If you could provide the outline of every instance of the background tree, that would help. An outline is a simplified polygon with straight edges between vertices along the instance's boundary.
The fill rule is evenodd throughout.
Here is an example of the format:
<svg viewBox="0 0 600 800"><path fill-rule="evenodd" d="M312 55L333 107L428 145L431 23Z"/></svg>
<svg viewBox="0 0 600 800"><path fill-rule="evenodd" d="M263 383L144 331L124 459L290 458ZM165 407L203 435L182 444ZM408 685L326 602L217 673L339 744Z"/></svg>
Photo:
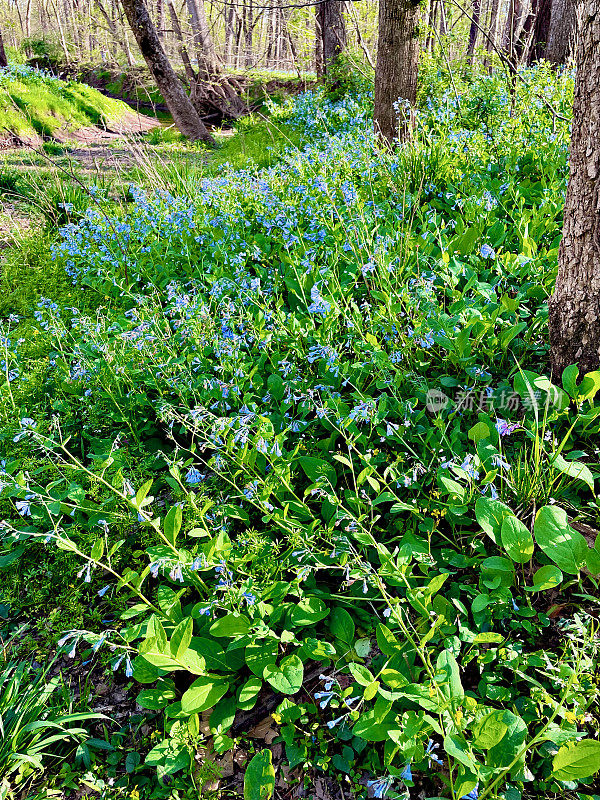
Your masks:
<svg viewBox="0 0 600 800"><path fill-rule="evenodd" d="M8 62L6 54L3 40L2 36L2 32L0 29L0 68L8 67Z"/></svg>
<svg viewBox="0 0 600 800"><path fill-rule="evenodd" d="M547 44L544 53L544 57L553 64L560 65L566 62L570 54L574 52L577 27L577 0L552 0Z"/></svg>
<svg viewBox="0 0 600 800"><path fill-rule="evenodd" d="M565 204L563 236L559 251L559 269L554 293L549 302L549 320L552 369L559 375L567 365L577 362L582 373L600 368L600 0L585 0L582 5L581 28L579 32L570 157L570 173Z"/></svg>
<svg viewBox="0 0 600 800"><path fill-rule="evenodd" d="M322 73L326 74L329 67L347 47L347 34L344 16L344 0L325 0L316 7L318 35L321 41L318 51L320 55Z"/></svg>
<svg viewBox="0 0 600 800"><path fill-rule="evenodd" d="M201 119L169 61L162 46L144 0L121 0L127 18L142 55L167 105L177 127L183 134L193 140L214 141Z"/></svg>
<svg viewBox="0 0 600 800"><path fill-rule="evenodd" d="M374 126L376 134L390 144L397 138L404 140L408 133L411 115L409 110L416 104L419 43L417 36L417 26L419 15L419 4L410 0L380 0L379 7L378 46L375 79L374 114Z"/></svg>

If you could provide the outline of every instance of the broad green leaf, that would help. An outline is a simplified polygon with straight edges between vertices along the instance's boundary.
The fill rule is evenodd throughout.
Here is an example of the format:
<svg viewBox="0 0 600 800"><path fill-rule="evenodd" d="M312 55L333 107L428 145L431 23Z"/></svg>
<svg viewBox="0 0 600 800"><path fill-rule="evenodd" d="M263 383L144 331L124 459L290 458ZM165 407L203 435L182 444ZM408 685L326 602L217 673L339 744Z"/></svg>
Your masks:
<svg viewBox="0 0 600 800"><path fill-rule="evenodd" d="M275 772L272 761L272 755L269 749L264 749L257 753L247 765L244 776L244 800L268 800L273 796L275 785Z"/></svg>
<svg viewBox="0 0 600 800"><path fill-rule="evenodd" d="M176 697L176 692L168 686L152 689L144 690L137 695L137 703L143 708L151 710L159 710L165 707L169 701Z"/></svg>
<svg viewBox="0 0 600 800"><path fill-rule="evenodd" d="M508 726L504 721L502 711L494 711L489 714L475 727L473 745L478 749L488 750L497 745L501 741L508 731Z"/></svg>
<svg viewBox="0 0 600 800"><path fill-rule="evenodd" d="M279 666L275 664L267 664L264 669L263 676L271 685L275 690L285 694L293 694L299 691L302 685L304 670L302 662L297 655L290 655L282 660Z"/></svg>
<svg viewBox="0 0 600 800"><path fill-rule="evenodd" d="M182 508L180 505L176 505L171 507L165 517L163 526L165 535L171 544L175 545L182 523Z"/></svg>
<svg viewBox="0 0 600 800"><path fill-rule="evenodd" d="M227 691L229 687L229 682L208 676L202 676L197 679L183 695L181 699L181 705L184 712L188 714L198 713L213 707Z"/></svg>
<svg viewBox="0 0 600 800"><path fill-rule="evenodd" d="M310 597L302 600L297 604L293 606L289 614L292 628L313 625L328 616L330 612L323 601L318 598Z"/></svg>
<svg viewBox="0 0 600 800"><path fill-rule="evenodd" d="M350 613L343 608L337 606L332 609L329 619L331 632L333 636L348 645L353 643L355 632L355 625Z"/></svg>
<svg viewBox="0 0 600 800"><path fill-rule="evenodd" d="M477 520L482 529L486 532L495 543L499 545L500 539L501 528L505 518L514 514L509 507L497 500L485 497L481 497L476 501L475 512Z"/></svg>
<svg viewBox="0 0 600 800"><path fill-rule="evenodd" d="M181 622L175 629L171 637L170 644L170 650L173 657L177 660L181 660L189 647L192 638L193 630L193 620L189 617Z"/></svg>
<svg viewBox="0 0 600 800"><path fill-rule="evenodd" d="M511 515L505 518L502 524L501 531L501 538L502 544L507 553L512 560L517 563L527 563L531 558L534 551L534 543L533 536L524 524L514 516Z"/></svg>
<svg viewBox="0 0 600 800"><path fill-rule="evenodd" d="M266 640L248 645L245 650L245 661L252 673L259 677L263 677L264 669L268 664L275 664L277 659L278 647L278 642L273 639L266 639Z"/></svg>
<svg viewBox="0 0 600 800"><path fill-rule="evenodd" d="M436 663L436 669L437 673L442 673L444 677L441 683L442 692L448 699L457 700L464 698L464 691L460 677L460 669L455 657L451 651L447 649L439 653Z"/></svg>
<svg viewBox="0 0 600 800"><path fill-rule="evenodd" d="M507 588L512 586L514 582L514 566L510 560L499 556L492 556L481 561L481 574L482 582L489 588L497 588L500 586Z"/></svg>
<svg viewBox="0 0 600 800"><path fill-rule="evenodd" d="M586 562L588 547L583 535L569 527L567 514L562 508L546 505L536 515L534 526L534 532L537 543L547 556L564 572L571 574L577 574Z"/></svg>
<svg viewBox="0 0 600 800"><path fill-rule="evenodd" d="M568 744L561 747L554 757L552 765L552 774L554 778L563 781L575 781L587 778L600 771L600 742L592 739L584 739L577 742Z"/></svg>
<svg viewBox="0 0 600 800"><path fill-rule="evenodd" d="M260 691L262 687L262 680L255 675L247 680L245 684L241 687L238 698L238 707L242 710L250 710L256 703Z"/></svg>
<svg viewBox="0 0 600 800"><path fill-rule="evenodd" d="M374 681L374 677L368 668L360 664L352 662L348 666L352 675L357 682L364 687L369 686Z"/></svg>
<svg viewBox="0 0 600 800"><path fill-rule="evenodd" d="M554 565L546 565L537 570L533 577L533 586L525 588L529 591L542 591L555 588L561 584L563 579L563 574L559 568Z"/></svg>
<svg viewBox="0 0 600 800"><path fill-rule="evenodd" d="M251 626L251 622L249 618L242 614L234 613L230 613L223 617L217 620L210 626L210 634L216 637L229 638L241 635L248 633Z"/></svg>
<svg viewBox="0 0 600 800"><path fill-rule="evenodd" d="M329 483L334 487L338 478L335 470L328 462L318 458L310 456L302 456L299 460L301 466L307 476L312 482L316 482L320 479L325 479L325 483Z"/></svg>
<svg viewBox="0 0 600 800"><path fill-rule="evenodd" d="M594 491L594 479L591 471L588 466L581 462L577 461L567 461L560 453L551 462L553 467L563 474L574 479L578 479L587 484L592 492Z"/></svg>

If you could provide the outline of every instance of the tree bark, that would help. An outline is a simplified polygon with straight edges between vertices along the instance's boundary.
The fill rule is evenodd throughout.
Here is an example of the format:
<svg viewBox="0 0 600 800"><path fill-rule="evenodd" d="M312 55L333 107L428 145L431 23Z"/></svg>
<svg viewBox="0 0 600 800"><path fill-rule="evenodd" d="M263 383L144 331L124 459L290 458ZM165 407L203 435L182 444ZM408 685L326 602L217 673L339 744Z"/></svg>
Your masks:
<svg viewBox="0 0 600 800"><path fill-rule="evenodd" d="M561 65L566 62L570 54L574 51L577 23L577 0L552 0L547 44L545 49L544 56L547 60L556 65Z"/></svg>
<svg viewBox="0 0 600 800"><path fill-rule="evenodd" d="M319 27L322 44L322 66L323 74L327 74L328 69L347 47L347 35L345 22L343 14L344 0L325 0L317 6L317 12L319 19Z"/></svg>
<svg viewBox="0 0 600 800"><path fill-rule="evenodd" d="M536 7L536 13L533 28L533 34L531 46L528 56L528 61L530 64L544 58L547 46L550 25L552 6L552 0L538 0Z"/></svg>
<svg viewBox="0 0 600 800"><path fill-rule="evenodd" d="M411 119L410 109L416 104L419 43L417 36L417 25L419 14L419 5L411 0L379 0L379 33L375 79L374 126L376 134L391 145L398 137L401 141L407 138ZM395 108L399 101L398 110Z"/></svg>
<svg viewBox="0 0 600 800"><path fill-rule="evenodd" d="M0 68L4 68L8 67L8 62L3 41L2 33L0 29Z"/></svg>
<svg viewBox="0 0 600 800"><path fill-rule="evenodd" d="M182 84L173 69L165 53L155 28L151 20L144 0L121 0L127 18L144 59L173 117L174 121L181 133L193 140L214 141L193 105Z"/></svg>
<svg viewBox="0 0 600 800"><path fill-rule="evenodd" d="M481 4L480 0L473 0L472 7L472 13L467 50L467 57L472 64L479 29L481 14Z"/></svg>
<svg viewBox="0 0 600 800"><path fill-rule="evenodd" d="M572 130L569 167L570 173L565 204L563 234L558 257L559 269L554 293L549 301L549 322L552 370L559 376L566 366L577 362L581 373L586 373L600 368L600 0L586 0L582 5L581 26L578 39Z"/></svg>

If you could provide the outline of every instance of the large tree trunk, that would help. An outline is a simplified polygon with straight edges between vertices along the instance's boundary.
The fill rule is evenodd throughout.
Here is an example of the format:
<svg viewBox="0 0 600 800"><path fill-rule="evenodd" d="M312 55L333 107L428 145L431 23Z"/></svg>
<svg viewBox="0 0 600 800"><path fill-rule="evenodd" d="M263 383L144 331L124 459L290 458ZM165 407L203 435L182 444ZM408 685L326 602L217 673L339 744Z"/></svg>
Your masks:
<svg viewBox="0 0 600 800"><path fill-rule="evenodd" d="M600 368L600 0L585 0L582 7L581 27L579 31L570 156L570 175L565 202L563 236L559 251L559 269L554 293L549 302L549 321L552 369L557 376L570 364L578 362L581 373L585 373Z"/></svg>
<svg viewBox="0 0 600 800"><path fill-rule="evenodd" d="M0 68L5 68L8 66L8 62L4 46L1 29L0 32Z"/></svg>
<svg viewBox="0 0 600 800"><path fill-rule="evenodd" d="M552 0L538 0L536 7L536 14L533 26L533 36L531 45L528 56L528 61L530 64L540 59L544 58L548 41L552 7Z"/></svg>
<svg viewBox="0 0 600 800"><path fill-rule="evenodd" d="M183 134L193 140L214 141L187 94L181 82L174 71L164 51L155 28L151 20L144 0L121 0L127 18L144 59L167 105L177 127Z"/></svg>
<svg viewBox="0 0 600 800"><path fill-rule="evenodd" d="M548 37L544 55L547 60L556 65L561 65L566 62L570 54L574 51L577 23L577 0L552 0Z"/></svg>
<svg viewBox="0 0 600 800"><path fill-rule="evenodd" d="M469 32L467 51L467 56L469 60L472 63L479 30L481 15L481 4L480 0L473 0L471 22Z"/></svg>
<svg viewBox="0 0 600 800"><path fill-rule="evenodd" d="M345 22L343 14L344 0L324 0L317 7L320 34L322 42L322 65L323 73L326 74L328 69L347 47L347 35Z"/></svg>
<svg viewBox="0 0 600 800"><path fill-rule="evenodd" d="M379 0L379 32L375 80L374 125L376 134L390 144L397 138L404 140L408 135L411 118L410 109L416 104L419 43L417 36L417 25L419 14L419 5L411 0Z"/></svg>

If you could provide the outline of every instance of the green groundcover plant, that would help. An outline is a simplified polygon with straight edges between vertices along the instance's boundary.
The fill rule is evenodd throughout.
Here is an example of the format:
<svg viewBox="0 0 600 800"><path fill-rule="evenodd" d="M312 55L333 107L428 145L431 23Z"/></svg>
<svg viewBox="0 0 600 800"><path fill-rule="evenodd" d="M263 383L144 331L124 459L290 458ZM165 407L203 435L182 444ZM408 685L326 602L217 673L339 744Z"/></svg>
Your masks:
<svg viewBox="0 0 600 800"><path fill-rule="evenodd" d="M267 169L230 170L217 177L190 177L187 194L130 189L130 203L118 209L100 189L82 220L65 228L53 254L89 302L80 308L51 297L40 300L28 339L19 338L21 319L9 319L2 339L5 429L2 496L7 508L2 565L15 570L30 551L56 548L79 561L79 578L96 602L119 609L118 619L99 630L67 630L59 643L69 654L101 652L139 686L138 704L164 715L166 734L146 756L164 784L196 771L196 751L206 735L219 755L234 747L252 710L271 714L290 770L318 770L375 797L518 798L591 793L600 763L597 712L597 588L600 565L596 500L600 373L547 376L547 301L555 276L565 182L571 76L540 68L525 71L513 98L501 73L458 82L431 70L413 142L394 153L379 151L370 132L369 93L333 102L311 93L273 111L308 142ZM263 749L246 766L246 796L271 795L277 766Z"/></svg>

